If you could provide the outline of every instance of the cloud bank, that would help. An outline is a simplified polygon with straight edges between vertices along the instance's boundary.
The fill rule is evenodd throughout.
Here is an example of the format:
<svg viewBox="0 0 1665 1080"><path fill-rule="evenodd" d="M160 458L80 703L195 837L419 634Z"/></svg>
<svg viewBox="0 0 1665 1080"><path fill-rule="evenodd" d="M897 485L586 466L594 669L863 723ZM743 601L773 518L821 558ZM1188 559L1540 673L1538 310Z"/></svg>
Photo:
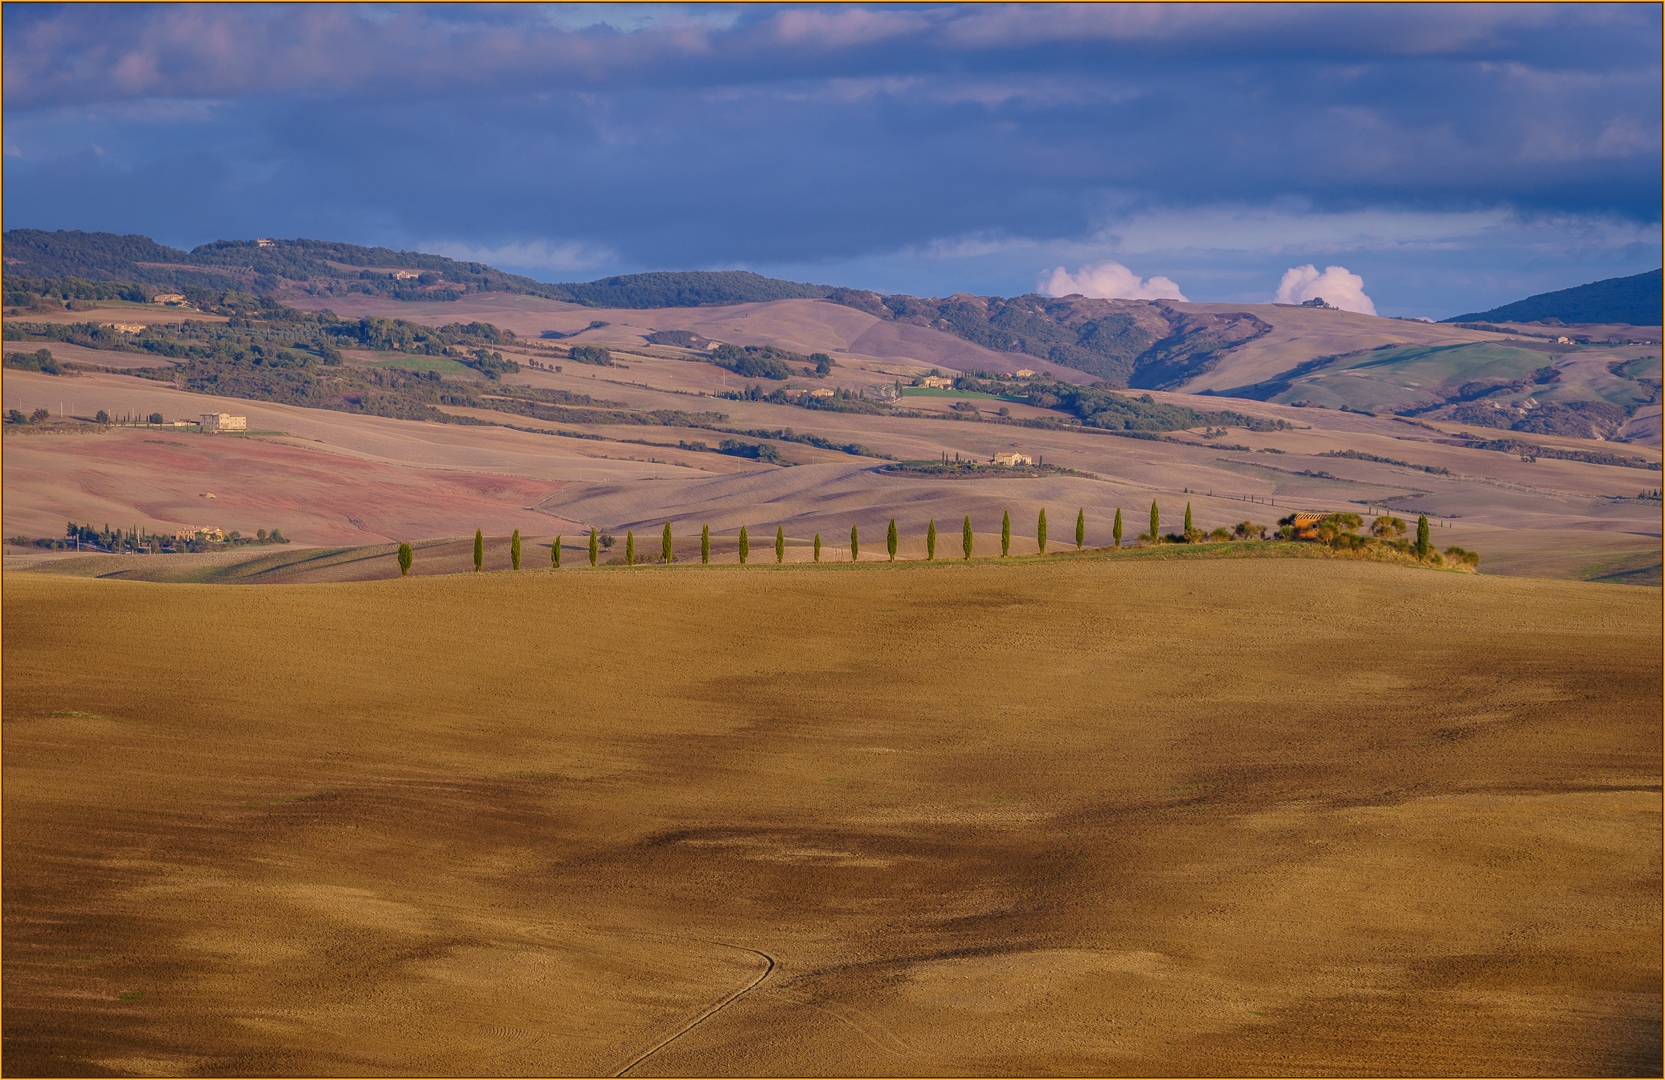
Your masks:
<svg viewBox="0 0 1665 1080"><path fill-rule="evenodd" d="M1115 261L1107 261L1091 265L1084 265L1073 275L1062 266L1055 268L1046 282L1039 287L1042 292L1053 297L1079 294L1090 297L1112 299L1160 299L1187 300L1175 282L1166 277L1155 276L1143 281L1135 272Z"/></svg>
<svg viewBox="0 0 1665 1080"><path fill-rule="evenodd" d="M1320 297L1331 306L1348 311L1371 315L1377 314L1373 300L1363 292L1364 284L1363 278L1340 266L1328 266L1321 274L1313 264L1288 269L1282 277L1274 298L1276 304L1300 304Z"/></svg>

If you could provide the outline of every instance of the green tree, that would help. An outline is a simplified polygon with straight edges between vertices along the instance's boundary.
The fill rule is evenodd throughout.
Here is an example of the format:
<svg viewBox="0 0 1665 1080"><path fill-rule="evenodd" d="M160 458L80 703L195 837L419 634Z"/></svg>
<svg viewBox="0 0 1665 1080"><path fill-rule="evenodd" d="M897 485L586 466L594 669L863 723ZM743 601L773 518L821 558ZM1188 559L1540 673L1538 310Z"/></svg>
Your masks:
<svg viewBox="0 0 1665 1080"><path fill-rule="evenodd" d="M633 530L627 530L625 562L627 566L634 566L635 548Z"/></svg>
<svg viewBox="0 0 1665 1080"><path fill-rule="evenodd" d="M852 562L858 561L859 557L859 543L858 526L853 524L851 530L850 543L852 555Z"/></svg>
<svg viewBox="0 0 1665 1080"><path fill-rule="evenodd" d="M475 572L480 572L483 566L484 552L483 534L478 528L474 539L473 554L473 560Z"/></svg>
<svg viewBox="0 0 1665 1080"><path fill-rule="evenodd" d="M898 544L898 535L895 521L893 517L889 521L887 532L886 545L890 561L894 561Z"/></svg>
<svg viewBox="0 0 1665 1080"><path fill-rule="evenodd" d="M512 569L518 571L521 565L522 551L522 543L519 531L517 527L512 533L510 549Z"/></svg>
<svg viewBox="0 0 1665 1080"><path fill-rule="evenodd" d="M1046 513L1043 507L1039 514L1037 526L1037 542L1039 553L1044 555L1047 541L1047 530Z"/></svg>
<svg viewBox="0 0 1665 1080"><path fill-rule="evenodd" d="M411 545L407 542L401 542L398 548L397 558L402 577L408 575L413 562L413 551Z"/></svg>
<svg viewBox="0 0 1665 1080"><path fill-rule="evenodd" d="M664 526L662 537L662 560L667 566L671 564L674 556L672 530L668 521Z"/></svg>
<svg viewBox="0 0 1665 1080"><path fill-rule="evenodd" d="M589 562L592 567L597 566L598 556L598 532L593 526L589 535L588 554Z"/></svg>
<svg viewBox="0 0 1665 1080"><path fill-rule="evenodd" d="M1415 545L1415 549L1419 558L1426 559L1431 549L1429 521L1426 514L1421 514L1418 519Z"/></svg>
<svg viewBox="0 0 1665 1080"><path fill-rule="evenodd" d="M1154 499L1150 511L1150 538L1152 543L1156 544L1160 543L1160 524L1159 511L1157 502Z"/></svg>
<svg viewBox="0 0 1665 1080"><path fill-rule="evenodd" d="M814 561L818 564L821 560L821 549L822 545L820 533L816 532L814 538Z"/></svg>
<svg viewBox="0 0 1665 1080"><path fill-rule="evenodd" d="M965 559L969 560L971 556L973 547L973 531L969 516L968 514L964 519L962 533L962 545Z"/></svg>
<svg viewBox="0 0 1665 1080"><path fill-rule="evenodd" d="M1010 545L1010 521L1009 510L1003 512L1003 516L1001 536L1001 553L1003 558L1008 556Z"/></svg>
<svg viewBox="0 0 1665 1080"><path fill-rule="evenodd" d="M746 527L742 526L739 535L739 560L742 565L745 565L749 554L749 535Z"/></svg>
<svg viewBox="0 0 1665 1080"><path fill-rule="evenodd" d="M701 541L701 560L702 564L708 564L710 559L710 534L709 525L702 526Z"/></svg>
<svg viewBox="0 0 1665 1080"><path fill-rule="evenodd" d="M1075 526L1075 540L1078 551L1082 550L1084 546L1085 532L1085 525L1084 508L1079 508L1077 520Z"/></svg>
<svg viewBox="0 0 1665 1080"><path fill-rule="evenodd" d="M936 546L936 529L933 517L929 523L927 535L927 545L928 561L933 560Z"/></svg>
<svg viewBox="0 0 1665 1080"><path fill-rule="evenodd" d="M1122 514L1119 506L1115 513L1112 531L1113 539L1116 547L1120 548L1123 534Z"/></svg>
<svg viewBox="0 0 1665 1080"><path fill-rule="evenodd" d="M561 564L561 552L563 537L558 534L552 543L551 556L551 567L555 569L559 569Z"/></svg>
<svg viewBox="0 0 1665 1080"><path fill-rule="evenodd" d="M1188 539L1194 530L1191 504L1187 501L1184 516L1183 532Z"/></svg>
<svg viewBox="0 0 1665 1080"><path fill-rule="evenodd" d="M777 533L775 539L775 551L777 558L777 564L783 563L784 559L785 544L783 526L777 526Z"/></svg>

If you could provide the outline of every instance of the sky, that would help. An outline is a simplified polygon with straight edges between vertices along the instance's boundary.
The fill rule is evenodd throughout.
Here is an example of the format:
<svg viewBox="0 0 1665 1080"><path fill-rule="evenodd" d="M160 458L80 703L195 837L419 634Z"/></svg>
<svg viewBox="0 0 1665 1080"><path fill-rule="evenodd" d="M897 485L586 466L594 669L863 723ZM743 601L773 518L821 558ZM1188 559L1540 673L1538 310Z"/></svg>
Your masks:
<svg viewBox="0 0 1665 1080"><path fill-rule="evenodd" d="M1325 298L1382 315L1442 318L1661 264L1661 8L1657 5L594 6L4 5L4 225L140 233L176 246L255 236L306 237L438 252L557 282L650 270L741 268L796 280L924 295L1072 292L1250 303Z"/></svg>

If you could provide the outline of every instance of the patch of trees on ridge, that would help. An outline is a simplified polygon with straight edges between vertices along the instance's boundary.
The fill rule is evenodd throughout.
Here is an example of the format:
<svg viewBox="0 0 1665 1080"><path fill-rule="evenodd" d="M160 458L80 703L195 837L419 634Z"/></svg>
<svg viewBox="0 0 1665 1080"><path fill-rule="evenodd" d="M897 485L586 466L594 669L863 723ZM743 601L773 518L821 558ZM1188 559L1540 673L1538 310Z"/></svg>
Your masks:
<svg viewBox="0 0 1665 1080"><path fill-rule="evenodd" d="M823 353L805 355L773 346L738 346L730 344L720 344L713 349L709 361L744 378L764 378L783 381L799 374L815 377L825 377L835 364L830 355Z"/></svg>
<svg viewBox="0 0 1665 1080"><path fill-rule="evenodd" d="M1442 321L1449 323L1480 321L1515 322L1546 322L1552 325L1579 324L1621 324L1656 327L1662 322L1662 271L1657 269L1643 274L1606 279L1572 288L1536 295L1483 312L1460 315Z"/></svg>
<svg viewBox="0 0 1665 1080"><path fill-rule="evenodd" d="M1056 298L1030 294L1008 299L960 294L944 299L924 299L901 294L885 296L862 290L836 289L828 299L890 321L905 322L950 333L993 351L1026 354L1097 376L1114 388L1167 389L1214 368L1225 351L1268 333L1272 327L1249 312L1209 313L1182 312L1163 301L1102 300L1078 296Z"/></svg>

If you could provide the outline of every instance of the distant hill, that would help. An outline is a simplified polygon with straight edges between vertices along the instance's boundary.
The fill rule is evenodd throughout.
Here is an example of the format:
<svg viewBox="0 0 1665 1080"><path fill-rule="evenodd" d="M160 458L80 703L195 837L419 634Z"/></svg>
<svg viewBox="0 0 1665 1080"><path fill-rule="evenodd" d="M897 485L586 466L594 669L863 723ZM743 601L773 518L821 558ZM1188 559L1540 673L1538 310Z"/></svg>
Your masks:
<svg viewBox="0 0 1665 1080"><path fill-rule="evenodd" d="M1489 311L1459 315L1443 322L1530 322L1555 319L1565 324L1626 324L1640 326L1660 326L1662 318L1662 271L1658 269L1640 275L1608 279L1568 289L1536 295Z"/></svg>
<svg viewBox="0 0 1665 1080"><path fill-rule="evenodd" d="M293 287L315 295L372 294L400 300L454 300L473 292L510 292L596 307L653 308L719 305L829 296L832 287L771 279L746 271L662 272L617 276L586 283L544 283L481 263L455 260L439 255L308 239L215 241L187 251L162 245L144 236L95 232L18 229L4 233L5 270L31 278L129 282L157 288L178 289L188 286L268 295Z"/></svg>

